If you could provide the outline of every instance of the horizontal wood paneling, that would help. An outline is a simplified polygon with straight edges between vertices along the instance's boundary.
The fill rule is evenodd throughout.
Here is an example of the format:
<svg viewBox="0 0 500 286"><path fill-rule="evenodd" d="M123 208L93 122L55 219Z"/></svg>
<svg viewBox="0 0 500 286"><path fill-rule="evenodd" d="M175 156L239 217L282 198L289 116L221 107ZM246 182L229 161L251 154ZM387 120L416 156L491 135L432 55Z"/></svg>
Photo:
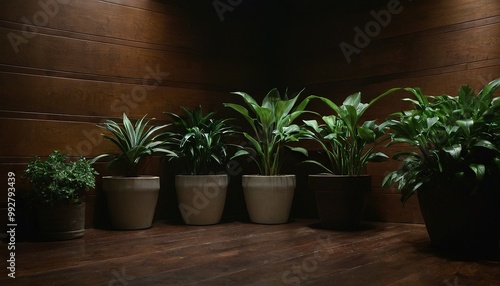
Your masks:
<svg viewBox="0 0 500 286"><path fill-rule="evenodd" d="M95 156L114 147L99 140L96 124L107 118L118 119L123 111L135 119L147 114L158 119L157 123L166 123L165 111L180 112L179 106L193 107L201 103L206 111L217 111L220 116L238 116L233 112L222 107L222 103L241 100L228 92L242 89L260 98L272 87L289 88L293 91L306 87L305 93L326 96L339 103L350 93L361 91L366 101L392 87L420 86L427 94L455 93L461 84L468 83L476 89L500 75L500 3L495 0L473 1L401 1L402 13L392 16L390 21L348 64L339 47L340 42L354 43L355 27L364 28L373 18L371 12L386 9L388 1L245 1L224 15L224 22L220 20L211 0L201 1L73 0L58 6L57 10L44 11L37 1L3 1L0 6L0 123L4 127L0 133L0 171L15 170L19 173L33 155L47 155L57 148L74 155ZM403 208L394 189L381 187L383 176L397 167L397 161L367 166L373 177L373 192L367 216L371 219L394 221L421 222L417 204L410 202ZM383 120L389 113L411 107L400 99L410 94L398 92L383 99L367 112L366 118ZM171 173L159 163L149 170L161 174L168 179L161 200L169 207L159 210L158 219L178 215L171 190ZM315 215L306 184L301 181L293 213L310 217ZM99 219L106 210L102 200L102 194L98 189L88 195L92 214ZM228 208L230 212L244 208L239 186L234 186L236 193ZM15 49L9 40L12 33L25 39ZM310 107L322 113L330 112L318 102L313 102ZM102 175L112 172L100 166ZM394 146L386 150L390 155L396 151ZM314 149L307 141L304 146Z"/></svg>
<svg viewBox="0 0 500 286"><path fill-rule="evenodd" d="M0 5L0 115L0 124L4 127L0 133L0 169L2 176L11 169L20 175L33 155L46 156L54 150L60 150L72 156L95 156L104 152L114 151L114 147L100 137L101 130L95 125L105 119L119 119L124 111L133 119L146 115L157 118L156 125L168 122L164 111L181 112L180 106L191 108L201 104L205 111L218 111L217 116L234 116L230 110L223 108L222 103L239 99L228 92L236 90L256 91L268 84L264 67L266 61L260 57L265 44L258 39L263 25L254 25L245 21L235 21L231 24L221 23L211 1L188 2L176 0L162 1L113 0L103 1L66 1L20 1L3 1ZM161 192L157 218L174 217L178 214L173 191L172 170L166 170L160 159L144 172L159 175L166 180ZM97 226L107 227L105 199L100 188L100 176L114 173L98 163L97 189L87 194L87 227ZM5 210L6 188L0 191L0 215ZM20 195L29 189L27 182L19 182ZM246 43L246 36L256 39ZM52 3L52 6L42 7L44 3Z"/></svg>
<svg viewBox="0 0 500 286"><path fill-rule="evenodd" d="M0 122L5 128L4 132L8 135L9 140L3 141L1 146L2 153L0 156L16 156L21 157L39 155L48 155L54 150L59 150L70 155L96 156L105 152L112 152L117 151L114 146L104 141L100 135L102 131L95 124L89 123L53 121L22 119L14 119L0 118ZM71 148L79 152L68 152Z"/></svg>
<svg viewBox="0 0 500 286"><path fill-rule="evenodd" d="M500 16L500 2L494 0L476 1L399 1L401 10L400 14L392 14L384 27L379 24L379 30L373 28L374 14L387 9L388 1L361 2L355 9L337 9L338 5L325 1L297 1L288 2L283 23L283 33L278 33L278 40L284 51L279 60L284 72L279 76L281 86L290 86L294 89L306 86L306 93L326 96L340 104L347 95L362 91L364 101L368 101L390 88L397 87L421 87L426 94L433 95L447 94L455 95L461 84L468 84L478 91L484 84L500 76ZM367 171L372 174L373 190L367 216L373 219L393 221L422 222L416 198L412 198L403 208L399 200L400 196L395 188L381 188L383 177L399 166L399 162L389 161L383 163L369 164ZM401 91L387 96L375 104L365 115L365 119L384 120L388 114L411 108L411 104L400 100L412 95ZM356 27L363 31L370 22L375 33L358 52L351 55L351 63L347 61L339 46L342 42L355 46ZM314 108L324 114L331 114L330 110L319 103L313 103ZM390 155L402 147L393 146L382 150Z"/></svg>
<svg viewBox="0 0 500 286"><path fill-rule="evenodd" d="M355 33L354 28L358 27L364 31L369 21L376 21L371 12L378 13L383 10L387 10L387 5L390 1L383 0L375 1L365 1L368 3L349 3L348 6L359 6L356 10L346 11L339 9L338 1L334 2L326 1L298 1L288 1L286 13L288 21L284 21L285 28L278 36L280 40L291 41L296 39L296 44L287 48L283 53L292 54L299 50L312 50L319 51L318 57L333 51L340 51L338 45L343 41L353 44ZM500 12L497 1L493 0L476 1L472 0L463 0L459 2L439 1L432 1L428 0L416 2L403 0L399 2L400 14L391 14L390 19L383 19L389 22L386 26L381 28L380 33L371 39L372 41L383 40L408 35L440 33L469 27L480 26L495 22Z"/></svg>
<svg viewBox="0 0 500 286"><path fill-rule="evenodd" d="M183 105L190 108L202 103L207 110L223 110L221 102L227 102L235 98L227 92L222 92L207 90L200 90L162 86L168 79L168 75L163 78L160 83L154 80L145 81L139 80L135 82L112 82L92 80L86 80L47 76L23 74L8 72L0 72L0 84L2 88L0 95L4 99L2 103L2 109L13 112L18 111L38 113L45 113L71 115L80 115L90 117L119 117L124 112L135 119L144 116L143 111L147 109L149 117L166 118L163 114L164 110L178 112L179 106ZM157 74L155 66L150 69L144 69L144 75L152 78L151 74ZM164 72L160 66L159 71ZM67 106L73 106L69 110ZM31 84L22 84L27 82Z"/></svg>
<svg viewBox="0 0 500 286"><path fill-rule="evenodd" d="M169 73L167 80L177 82L196 80L200 84L223 86L228 82L232 82L236 86L242 86L246 79L241 77L236 73L231 72L243 64L236 62L221 64L221 59L205 57L197 55L142 48L122 46L106 43L45 35L38 35L31 39L29 44L17 55L10 46L6 37L0 37L0 63L7 65L28 67L34 69L45 69L63 72L82 74L92 74L96 76L111 76L119 78L129 78L142 79L148 75L147 68L149 67L156 70L157 65L162 73ZM0 34L7 34L13 30L0 28ZM218 66L219 73L212 72L214 66ZM224 73L224 77L219 76Z"/></svg>
<svg viewBox="0 0 500 286"><path fill-rule="evenodd" d="M74 0L64 4L52 5L47 9L29 2L9 1L4 1L0 15L2 22L30 26L25 30L38 32L44 34L55 34L61 37L73 32L74 37L98 36L105 41L111 41L116 40L142 43L151 46L156 44L182 51L201 51L212 46L207 44L207 38L203 36L208 34L214 25L204 19L200 19L200 14L193 15L184 9L151 1L139 2L130 0L128 5L124 5L117 1L94 1ZM48 15L46 21L42 15ZM40 1L45 2L54 3L49 1Z"/></svg>
<svg viewBox="0 0 500 286"><path fill-rule="evenodd" d="M369 200L366 211L365 218L369 220L380 221L405 222L420 223L424 222L419 208L418 201L416 196L409 199L404 205L401 203L399 194L382 193L372 193Z"/></svg>
<svg viewBox="0 0 500 286"><path fill-rule="evenodd" d="M329 53L323 54L312 51L300 51L303 55L297 59L294 65L302 67L290 74L288 81L306 83L307 85L318 84L335 81L386 76L390 75L394 78L403 73L431 70L455 65L459 65L496 59L500 59L500 50L497 48L500 44L497 36L500 31L500 16L497 23L468 29L464 29L448 32L417 36L409 35L374 42L362 50L359 55L352 55L352 63L348 64L340 49L333 50Z"/></svg>

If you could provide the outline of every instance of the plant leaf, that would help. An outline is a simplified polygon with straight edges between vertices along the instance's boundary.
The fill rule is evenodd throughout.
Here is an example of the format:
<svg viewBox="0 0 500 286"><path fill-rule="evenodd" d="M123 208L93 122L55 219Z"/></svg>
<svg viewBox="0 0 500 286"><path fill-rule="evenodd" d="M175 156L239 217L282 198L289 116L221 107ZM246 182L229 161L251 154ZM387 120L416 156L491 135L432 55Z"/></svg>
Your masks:
<svg viewBox="0 0 500 286"><path fill-rule="evenodd" d="M475 173L477 181L482 181L485 175L486 169L486 167L482 164L471 164L470 163L469 168Z"/></svg>
<svg viewBox="0 0 500 286"><path fill-rule="evenodd" d="M462 146L459 144L455 144L451 146L444 147L443 150L444 151L450 155L453 159L457 160L460 158L462 150Z"/></svg>

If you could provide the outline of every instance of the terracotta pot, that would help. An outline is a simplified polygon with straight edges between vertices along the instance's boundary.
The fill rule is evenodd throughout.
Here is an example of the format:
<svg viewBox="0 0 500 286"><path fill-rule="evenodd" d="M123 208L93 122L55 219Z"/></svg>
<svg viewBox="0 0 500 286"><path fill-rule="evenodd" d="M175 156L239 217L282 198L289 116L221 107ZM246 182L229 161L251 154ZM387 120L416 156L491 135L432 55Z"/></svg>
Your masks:
<svg viewBox="0 0 500 286"><path fill-rule="evenodd" d="M83 237L85 230L85 203L81 203L79 204L58 204L53 206L47 205L42 205L37 208L37 222L38 230L37 234L40 239L45 240L65 240Z"/></svg>
<svg viewBox="0 0 500 286"><path fill-rule="evenodd" d="M247 208L249 215L251 221L255 223L268 224L278 224L288 222L296 184L296 179L295 175L266 176L254 175L244 175L242 179L243 190Z"/></svg>
<svg viewBox="0 0 500 286"><path fill-rule="evenodd" d="M474 195L470 195L470 190L455 186L451 183L439 183L433 184L429 183L417 191L420 208L432 245L440 249L466 255L490 256L498 253L500 236L500 194L498 184L487 184Z"/></svg>
<svg viewBox="0 0 500 286"><path fill-rule="evenodd" d="M124 177L116 176L105 176L103 179L103 189L107 198L108 211L110 215L112 226L117 229L143 229L151 227L154 216L160 188L160 178L155 176Z"/></svg>
<svg viewBox="0 0 500 286"><path fill-rule="evenodd" d="M176 175L175 180L176 192L180 211L182 215L184 222L189 225L209 225L219 223L223 213L226 197L228 182L229 180L227 175Z"/></svg>
<svg viewBox="0 0 500 286"><path fill-rule="evenodd" d="M322 174L320 175L309 175L309 187L315 194L320 221L323 228L334 229L340 229L353 230L361 227L365 209L371 190L371 175L349 176L342 176L336 175Z"/></svg>

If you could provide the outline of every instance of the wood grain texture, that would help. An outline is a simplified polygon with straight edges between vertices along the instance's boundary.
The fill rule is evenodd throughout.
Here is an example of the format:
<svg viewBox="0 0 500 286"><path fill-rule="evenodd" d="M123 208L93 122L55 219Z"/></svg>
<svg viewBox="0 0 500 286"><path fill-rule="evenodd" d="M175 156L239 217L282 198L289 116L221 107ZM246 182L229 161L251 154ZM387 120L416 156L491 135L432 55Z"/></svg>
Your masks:
<svg viewBox="0 0 500 286"><path fill-rule="evenodd" d="M468 0L457 3L437 1L397 1L400 12L387 15L389 1L374 1L370 4L361 2L356 8L354 4L349 9L324 1L297 1L288 2L283 18L283 33L279 34L278 41L283 49L278 62L285 67L278 78L281 86L288 86L292 89L306 87L306 94L316 94L325 96L340 104L347 95L361 91L364 101L369 101L390 88L397 87L421 87L424 93L431 95L449 94L454 96L462 84L468 84L477 91L488 82L500 76L499 36L500 32L500 2L492 0L480 2ZM367 171L372 174L373 190L367 214L371 219L393 221L422 222L417 203L409 203L403 208L399 200L399 196L394 188L381 188L383 177L398 167L399 162L389 162L368 165ZM380 123L388 114L412 108L409 104L401 99L412 95L404 92L396 92L377 102L366 114L364 119L377 119ZM343 42L360 50L346 57L339 46ZM322 114L331 114L330 110L318 103L313 103L314 108ZM394 147L387 149L379 148L390 155L398 149ZM383 15L384 24L375 18L374 14ZM367 35L363 40L361 33ZM367 26L371 32L368 36Z"/></svg>
<svg viewBox="0 0 500 286"><path fill-rule="evenodd" d="M243 1L220 19L211 0L197 1L166 0L162 1L117 0L27 1L7 0L0 4L0 121L3 127L0 133L0 171L12 169L19 173L33 155L46 155L59 148L73 156L94 156L113 148L99 139L96 124L107 118L118 119L124 111L132 118L139 118L146 114L162 123L166 122L164 111L180 112L179 106L191 108L201 103L206 111L217 111L219 116L236 117L235 113L222 107L222 103L237 101L229 92L237 90L246 91L260 99L272 86L294 91L306 88L305 94L324 95L339 103L350 93L361 91L366 101L391 87L419 86L428 94L455 94L461 84L467 83L476 89L500 75L500 4L496 0L448 2L440 1L400 1L402 12L391 16L390 20L360 53L352 55L352 62L348 64L338 45L343 42L353 44L356 26L363 30L374 19L373 15L387 8L388 1L303 1ZM398 166L394 163L384 163L367 169L373 173L374 194L367 217L379 220L421 222L416 204L400 209L397 193L380 187L383 176ZM366 118L382 120L390 113L408 108L408 104L400 100L408 94L398 92L383 99L366 114ZM309 196L306 183L301 181L293 211L298 216L309 217L316 216L314 202ZM246 215L239 186L235 186L234 201L229 200L230 214ZM172 210L160 210L158 219L177 216L175 202L168 201L172 193L166 192L165 202ZM97 220L106 212L98 189L88 200L94 200ZM317 102L310 107L321 113L329 112ZM0 212L4 210L5 197L3 188L0 192ZM173 175L158 165L152 172ZM102 167L102 175L111 172ZM312 150L316 147L303 143Z"/></svg>
<svg viewBox="0 0 500 286"><path fill-rule="evenodd" d="M16 245L16 285L70 284L75 285L104 285L124 283L143 285L295 285L386 285L441 285L458 281L459 285L495 285L499 278L498 268L500 261L495 257L490 260L469 260L444 254L431 248L425 227L419 224L369 223L364 230L349 232L326 230L317 227L317 220L297 220L287 224L275 225L263 225L229 221L219 225L194 227L174 224L167 222L156 222L151 229L136 231L111 231L95 229L86 230L84 238L70 241L40 243L19 241ZM0 269L0 282L4 283L11 279L6 276L7 268ZM1 254L5 253L7 248L1 248Z"/></svg>
<svg viewBox="0 0 500 286"><path fill-rule="evenodd" d="M10 72L0 73L0 84L3 88L0 92L0 96L5 99L2 103L2 110L13 112L20 111L32 113L43 113L64 115L70 118L78 116L106 118L107 117L120 117L124 111L132 118L139 118L143 116L143 111L147 109L149 117L168 118L162 113L166 111L179 112L179 106L185 106L191 108L199 104L203 105L205 109L223 111L222 102L228 102L235 98L226 92L190 89L165 86L152 79L148 82L140 80L136 82L109 82L93 80L85 80L48 76L22 74ZM151 74L158 74L152 69L144 69L145 76L152 78ZM29 85L21 84L28 81ZM162 80L168 79L168 75ZM69 110L68 106L73 106Z"/></svg>
<svg viewBox="0 0 500 286"><path fill-rule="evenodd" d="M163 111L180 112L180 106L191 108L201 104L205 111L217 111L219 116L234 115L224 109L222 103L235 100L228 92L239 89L256 90L266 76L261 72L263 61L257 60L263 46L259 40L248 46L242 40L232 41L247 35L258 35L260 31L244 23L236 25L222 25L210 1L187 3L183 1L75 1L5 2L0 3L0 104L0 121L3 127L0 136L0 168L2 175L11 170L20 175L33 155L45 156L55 150L60 150L71 156L93 156L110 151L115 151L114 147L100 137L101 130L95 125L106 119L119 119L124 111L134 120L146 115L157 118L156 124L165 124L167 119ZM99 165L98 188L88 195L87 227L106 225L107 211L99 183L102 175L114 173ZM173 188L167 179L156 216L163 218L176 216L177 208L168 191ZM164 164L155 164L144 172L159 174L165 173ZM0 193L0 213L5 213L6 189L1 188ZM19 182L19 196L29 189L27 182ZM224 32L229 32L235 37L226 40ZM248 52L247 56L242 58L234 55ZM23 216L26 209L19 209L19 217Z"/></svg>

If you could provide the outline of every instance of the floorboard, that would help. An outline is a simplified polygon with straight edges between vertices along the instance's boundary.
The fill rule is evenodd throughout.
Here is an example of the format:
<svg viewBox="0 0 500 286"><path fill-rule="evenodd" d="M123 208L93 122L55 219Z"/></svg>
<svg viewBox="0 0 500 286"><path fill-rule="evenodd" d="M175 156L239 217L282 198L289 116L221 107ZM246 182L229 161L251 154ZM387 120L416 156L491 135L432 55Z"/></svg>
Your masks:
<svg viewBox="0 0 500 286"><path fill-rule="evenodd" d="M8 278L5 266L0 271L0 285L321 285L500 285L500 256L487 260L470 260L447 256L434 250L430 245L424 224L368 223L363 230L348 232L321 229L315 220L296 220L287 224L275 225L262 225L236 221L210 226L187 226L166 222L156 222L151 229L132 231L121 231L88 229L82 239L58 242L16 242L16 279ZM0 253L7 258L7 243L2 243Z"/></svg>

